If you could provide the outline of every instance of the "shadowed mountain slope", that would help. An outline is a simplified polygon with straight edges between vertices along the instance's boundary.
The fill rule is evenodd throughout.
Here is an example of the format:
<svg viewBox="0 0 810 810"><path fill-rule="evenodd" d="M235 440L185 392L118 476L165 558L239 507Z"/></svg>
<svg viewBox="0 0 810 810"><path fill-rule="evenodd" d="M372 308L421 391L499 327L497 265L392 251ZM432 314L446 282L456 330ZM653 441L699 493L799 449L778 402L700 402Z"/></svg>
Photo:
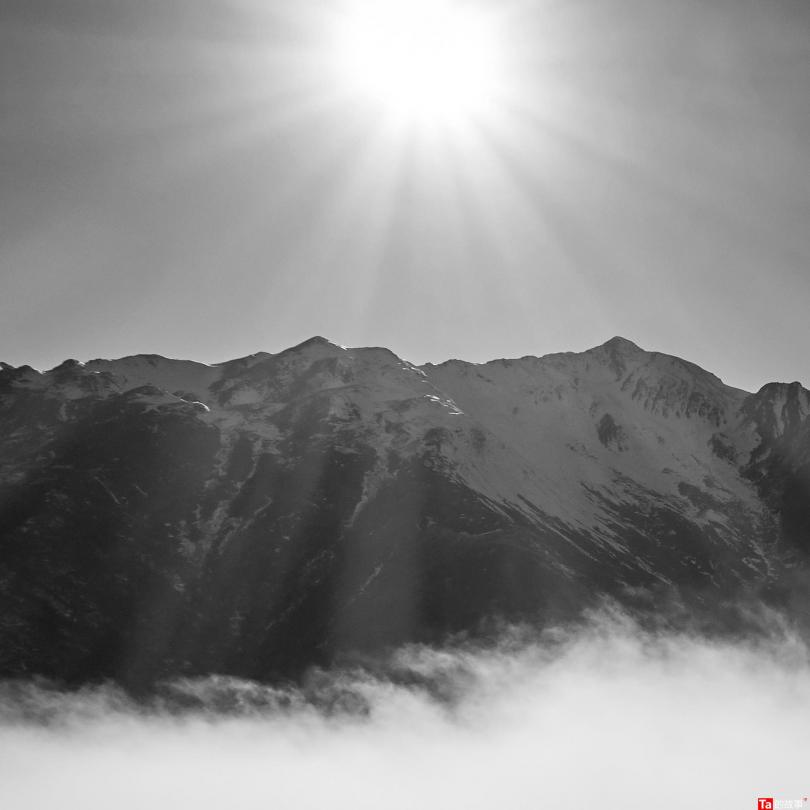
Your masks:
<svg viewBox="0 0 810 810"><path fill-rule="evenodd" d="M707 622L725 622L723 606L744 599L767 599L801 613L810 534L810 394L798 384L770 384L754 395L726 386L714 375L678 358L646 351L619 337L589 351L473 364L457 361L416 367L383 348L345 349L319 337L277 354L261 353L214 366L147 355L82 363L70 360L46 373L3 365L0 375L0 675L41 674L74 682L113 677L135 688L176 673L227 672L261 679L291 674L344 653L480 630L492 618L546 622L571 618L604 594L653 614L665 601Z"/></svg>

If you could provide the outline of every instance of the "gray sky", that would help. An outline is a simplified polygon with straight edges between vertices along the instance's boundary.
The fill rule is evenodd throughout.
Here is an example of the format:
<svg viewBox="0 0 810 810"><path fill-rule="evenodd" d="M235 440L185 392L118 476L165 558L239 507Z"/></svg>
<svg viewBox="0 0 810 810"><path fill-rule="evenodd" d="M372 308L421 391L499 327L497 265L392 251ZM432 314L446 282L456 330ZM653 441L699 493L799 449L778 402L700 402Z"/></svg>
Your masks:
<svg viewBox="0 0 810 810"><path fill-rule="evenodd" d="M0 0L0 360L46 368L64 360L147 352L214 362L260 350L276 351L318 333L345 345L385 345L415 363L459 357L473 361L591 347L618 333L645 347L681 355L752 391L771 379L810 381L807 356L810 268L810 3L797 0L476 0L495 14L507 54L504 93L489 117L444 138L386 127L378 112L345 93L330 62L330 32L345 11L345 0Z"/></svg>

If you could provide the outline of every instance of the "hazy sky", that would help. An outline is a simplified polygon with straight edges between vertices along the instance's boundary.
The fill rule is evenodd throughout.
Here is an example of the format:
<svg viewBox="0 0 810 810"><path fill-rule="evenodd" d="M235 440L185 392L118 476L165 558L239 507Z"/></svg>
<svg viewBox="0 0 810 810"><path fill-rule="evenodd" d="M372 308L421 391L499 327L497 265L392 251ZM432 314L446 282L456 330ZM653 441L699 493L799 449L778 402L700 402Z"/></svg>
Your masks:
<svg viewBox="0 0 810 810"><path fill-rule="evenodd" d="M63 360L150 352L214 362L260 350L277 351L318 333L345 345L385 345L415 363L460 357L471 360L585 349L620 333L644 347L685 356L747 390L773 379L810 381L807 353L810 269L810 3L798 0L478 0L504 46L502 92L486 116L448 134L392 126L380 111L350 95L338 80L330 43L350 0L0 0L0 360L46 368Z"/></svg>

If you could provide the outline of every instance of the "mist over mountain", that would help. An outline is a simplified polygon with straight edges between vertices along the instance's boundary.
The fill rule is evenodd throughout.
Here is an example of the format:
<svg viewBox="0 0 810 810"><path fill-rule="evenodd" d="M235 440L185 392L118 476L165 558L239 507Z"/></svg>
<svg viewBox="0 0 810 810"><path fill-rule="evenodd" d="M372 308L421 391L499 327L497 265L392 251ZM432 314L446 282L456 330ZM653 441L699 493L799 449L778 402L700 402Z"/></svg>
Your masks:
<svg viewBox="0 0 810 810"><path fill-rule="evenodd" d="M507 630L488 649L468 643L434 648L406 645L378 666L314 670L298 685L261 684L222 676L175 680L144 703L109 685L66 691L31 682L0 683L0 782L5 807L74 810L139 810L143 807L213 809L231 804L249 810L278 807L288 810L410 808L568 807L592 804L613 808L676 810L698 795L705 806L756 807L759 793L802 798L806 791L807 726L810 721L810 659L807 646L775 621L768 642L708 639L686 633L648 633L614 611L595 615L575 632Z"/></svg>
<svg viewBox="0 0 810 810"><path fill-rule="evenodd" d="M213 366L149 355L81 363L70 359L48 372L2 364L0 387L0 677L41 675L72 684L111 679L138 691L167 678L217 673L268 681L357 656L376 655L410 642L436 644L459 634L487 638L505 622L544 627L574 619L609 598L644 623L688 625L709 633L735 634L754 625L749 612L764 604L807 626L807 568L810 545L810 393L798 384L772 383L753 394L730 387L697 365L615 338L589 351L472 364L457 360L417 367L383 348L346 349L319 337L277 354L260 353Z"/></svg>

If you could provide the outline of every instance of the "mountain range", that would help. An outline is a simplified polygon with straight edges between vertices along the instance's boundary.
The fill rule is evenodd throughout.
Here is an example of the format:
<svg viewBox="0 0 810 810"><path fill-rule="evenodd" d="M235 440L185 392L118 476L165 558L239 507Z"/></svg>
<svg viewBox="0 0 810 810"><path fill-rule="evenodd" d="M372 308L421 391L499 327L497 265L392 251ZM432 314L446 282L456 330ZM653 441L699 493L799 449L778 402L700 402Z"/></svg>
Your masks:
<svg viewBox="0 0 810 810"><path fill-rule="evenodd" d="M798 383L770 383L754 394L735 389L696 365L616 337L590 351L503 360L414 365L383 348L344 348L318 336L278 354L261 353L214 365L144 354L115 360L67 361L47 372L0 363L0 677L43 676L74 684L111 678L136 690L170 677L218 672L260 679L287 677L352 654L373 654L407 642L437 642L456 634L485 634L502 621L545 625L574 618L606 597L643 617L679 617L734 633L749 606L764 604L808 625L808 560L810 556L810 393Z"/></svg>

